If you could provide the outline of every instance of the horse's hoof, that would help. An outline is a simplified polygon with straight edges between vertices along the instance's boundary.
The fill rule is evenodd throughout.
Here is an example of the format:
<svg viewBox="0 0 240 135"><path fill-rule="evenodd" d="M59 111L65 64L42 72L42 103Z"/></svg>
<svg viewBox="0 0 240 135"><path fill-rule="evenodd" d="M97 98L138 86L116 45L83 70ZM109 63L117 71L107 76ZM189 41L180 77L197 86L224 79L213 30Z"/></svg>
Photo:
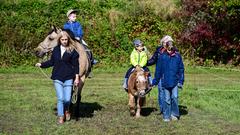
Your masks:
<svg viewBox="0 0 240 135"><path fill-rule="evenodd" d="M139 118L140 118L140 115L137 115L134 117Z"/></svg>
<svg viewBox="0 0 240 135"><path fill-rule="evenodd" d="M135 113L134 112L130 112L130 116L135 116Z"/></svg>

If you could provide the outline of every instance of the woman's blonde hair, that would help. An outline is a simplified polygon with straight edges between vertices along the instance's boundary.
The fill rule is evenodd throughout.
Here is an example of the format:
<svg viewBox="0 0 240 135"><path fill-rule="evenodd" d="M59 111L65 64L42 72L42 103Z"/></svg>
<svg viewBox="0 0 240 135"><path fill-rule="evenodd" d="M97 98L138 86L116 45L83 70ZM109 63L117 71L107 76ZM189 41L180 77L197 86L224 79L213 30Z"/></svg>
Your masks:
<svg viewBox="0 0 240 135"><path fill-rule="evenodd" d="M68 39L68 43L66 47L66 51L69 53L73 51L74 49L73 42L74 44L74 42L66 31L61 31L58 41L59 46L61 44L60 39L64 36L66 36Z"/></svg>

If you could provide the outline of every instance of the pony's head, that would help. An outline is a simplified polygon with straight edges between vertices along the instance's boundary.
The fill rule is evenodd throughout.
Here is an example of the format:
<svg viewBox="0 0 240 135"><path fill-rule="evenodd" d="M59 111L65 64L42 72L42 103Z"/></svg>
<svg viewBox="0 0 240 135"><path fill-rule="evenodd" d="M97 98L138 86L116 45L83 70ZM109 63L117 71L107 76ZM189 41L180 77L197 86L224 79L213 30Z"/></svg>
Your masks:
<svg viewBox="0 0 240 135"><path fill-rule="evenodd" d="M148 85L149 81L148 83L148 77L149 73L144 71L142 68L138 67L137 66L134 72L135 76L136 76L135 79L135 88L136 92L134 94L135 96L139 96L144 97L145 95L145 93L149 86Z"/></svg>
<svg viewBox="0 0 240 135"><path fill-rule="evenodd" d="M42 57L47 53L53 50L53 48L57 46L59 42L59 39L61 35L60 33L63 31L59 28L55 28L57 27L53 26L52 29L44 40L39 44L37 48L35 48L35 52L36 56L41 57Z"/></svg>

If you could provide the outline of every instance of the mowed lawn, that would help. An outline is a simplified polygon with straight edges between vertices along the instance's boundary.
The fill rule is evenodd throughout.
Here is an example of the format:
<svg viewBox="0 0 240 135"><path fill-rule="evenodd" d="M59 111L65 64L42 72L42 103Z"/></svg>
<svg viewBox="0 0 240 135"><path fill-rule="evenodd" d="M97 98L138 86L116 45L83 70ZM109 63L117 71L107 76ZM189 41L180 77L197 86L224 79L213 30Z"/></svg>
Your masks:
<svg viewBox="0 0 240 135"><path fill-rule="evenodd" d="M224 135L233 135L240 134L240 72L235 70L214 69L195 67L186 67L184 89L179 92L179 104L182 118L178 121L173 121L166 123L162 121L162 115L159 114L159 108L157 100L157 88L155 88L147 96L147 103L142 112L142 117L137 119L129 115L128 102L127 94L123 91L121 87L125 69L113 71L102 70L98 69L94 70L94 77L86 81L82 95L82 101L79 113L80 117L78 121L74 119L60 126L56 122L56 98L54 89L51 80L47 78L43 74L39 69L28 68L12 69L0 69L0 134L87 134L91 135L96 134L100 135L104 134L125 135L131 134L146 135L172 134L185 135L204 135L208 134L213 135L219 134ZM48 75L50 75L50 70L43 70Z"/></svg>

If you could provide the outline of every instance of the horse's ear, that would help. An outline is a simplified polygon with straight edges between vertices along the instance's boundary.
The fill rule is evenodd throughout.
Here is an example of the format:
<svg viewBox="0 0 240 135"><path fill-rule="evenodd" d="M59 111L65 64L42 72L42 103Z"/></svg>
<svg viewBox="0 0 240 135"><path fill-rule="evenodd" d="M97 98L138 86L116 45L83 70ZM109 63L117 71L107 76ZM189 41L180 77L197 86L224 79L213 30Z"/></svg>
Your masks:
<svg viewBox="0 0 240 135"><path fill-rule="evenodd" d="M57 32L57 29L55 25L52 25L51 27L53 31L54 29L54 32Z"/></svg>

